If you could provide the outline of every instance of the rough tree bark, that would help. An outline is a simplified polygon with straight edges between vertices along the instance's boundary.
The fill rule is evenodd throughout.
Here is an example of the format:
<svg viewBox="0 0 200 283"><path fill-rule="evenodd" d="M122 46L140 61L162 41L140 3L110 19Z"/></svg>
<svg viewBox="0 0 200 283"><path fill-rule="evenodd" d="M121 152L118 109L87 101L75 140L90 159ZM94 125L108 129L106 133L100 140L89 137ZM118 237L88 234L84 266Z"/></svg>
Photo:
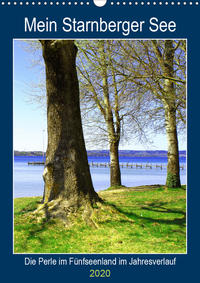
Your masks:
<svg viewBox="0 0 200 283"><path fill-rule="evenodd" d="M167 175L166 186L169 187L173 188L179 187L181 186L180 179L180 173L179 158L178 141L177 137L176 120L176 114L174 110L173 109L169 110L169 109L165 111L166 130L168 145L168 158L167 171Z"/></svg>
<svg viewBox="0 0 200 283"><path fill-rule="evenodd" d="M81 207L86 207L91 206L96 202L100 200L92 185L83 135L80 112L79 99L79 89L75 64L77 49L72 40L41 40L46 72L47 108L48 142L45 167L43 177L45 182L45 186L43 199L44 203L40 209L44 210L47 217L55 217L66 219L69 213L75 211Z"/></svg>
<svg viewBox="0 0 200 283"><path fill-rule="evenodd" d="M167 174L166 187L181 187L180 176L179 160L178 139L177 133L176 112L176 108L175 103L176 99L174 83L173 80L165 79L164 84L164 97L163 102L165 110L165 116L166 130L168 145L168 157ZM173 78L174 74L174 49L172 40L165 40L165 58L163 66L163 73L165 77L169 78Z"/></svg>
<svg viewBox="0 0 200 283"><path fill-rule="evenodd" d="M109 94L104 89L104 102L106 106L105 117L107 127L109 143L110 159L110 186L121 186L121 175L119 161L119 155L118 150L119 146L120 134L120 128L116 130L114 126L113 116L110 104L109 98Z"/></svg>
<svg viewBox="0 0 200 283"><path fill-rule="evenodd" d="M120 186L121 184L121 175L119 161L119 154L118 152L119 142L115 142L115 141L110 143L110 185L113 186Z"/></svg>

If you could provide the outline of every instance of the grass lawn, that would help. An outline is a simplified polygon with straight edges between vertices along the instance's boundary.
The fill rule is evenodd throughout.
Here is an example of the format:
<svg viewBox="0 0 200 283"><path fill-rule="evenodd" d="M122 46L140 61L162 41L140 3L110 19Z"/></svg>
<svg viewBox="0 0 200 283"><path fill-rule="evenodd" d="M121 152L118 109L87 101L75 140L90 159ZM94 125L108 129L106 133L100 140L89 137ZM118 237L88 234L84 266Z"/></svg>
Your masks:
<svg viewBox="0 0 200 283"><path fill-rule="evenodd" d="M36 208L41 199L40 197L17 198L14 201L14 252L17 253L133 253L186 253L186 188L169 189L153 186L144 186L146 187L126 188L103 191L99 193L106 203L114 205L119 212L123 214L123 218L118 220L107 219L99 223L98 230L82 224L73 226L68 230L59 222L50 222L38 223L28 217L28 214Z"/></svg>

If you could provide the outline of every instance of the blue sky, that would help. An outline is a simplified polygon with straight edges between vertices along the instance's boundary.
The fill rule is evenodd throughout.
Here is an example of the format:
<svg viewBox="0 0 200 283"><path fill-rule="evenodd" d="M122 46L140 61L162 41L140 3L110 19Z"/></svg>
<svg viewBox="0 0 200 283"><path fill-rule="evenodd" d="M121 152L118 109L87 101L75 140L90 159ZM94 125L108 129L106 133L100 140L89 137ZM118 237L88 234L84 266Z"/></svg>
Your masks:
<svg viewBox="0 0 200 283"><path fill-rule="evenodd" d="M22 47L23 43L19 40L14 40L14 57L13 61L14 65L14 79L13 86L14 84L13 99L13 120L14 150L21 150L25 151L36 150L46 150L47 141L46 120L46 115L44 110L35 102L30 103L31 83L35 83L39 82L40 76L40 71L38 67L31 67L31 62L33 58L32 54L26 51ZM127 144L123 144L119 149L140 150L167 150L167 143L165 135L160 134L158 135L154 135L150 138L154 141L153 144L142 144L135 141L132 141ZM186 143L183 137L179 137L179 150L186 150ZM94 144L93 148L86 148L89 149L96 149Z"/></svg>
<svg viewBox="0 0 200 283"><path fill-rule="evenodd" d="M23 50L22 45L19 41L14 41L14 81L13 104L13 115L14 147L15 150L43 150L43 138L44 140L44 147L46 147L46 116L44 112L38 105L34 103L30 103L31 83L39 80L38 72L39 73L37 68L32 68L30 65L30 61L32 58L31 54Z"/></svg>

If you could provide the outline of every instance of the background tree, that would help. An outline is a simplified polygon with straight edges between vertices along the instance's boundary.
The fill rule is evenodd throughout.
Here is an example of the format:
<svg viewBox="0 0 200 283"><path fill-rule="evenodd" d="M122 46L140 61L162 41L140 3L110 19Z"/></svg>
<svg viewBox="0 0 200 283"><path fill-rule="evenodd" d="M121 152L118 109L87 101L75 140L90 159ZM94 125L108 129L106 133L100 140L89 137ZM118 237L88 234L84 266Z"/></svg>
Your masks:
<svg viewBox="0 0 200 283"><path fill-rule="evenodd" d="M118 71L117 64L120 64L120 70L123 70L123 59L119 51L120 47L117 40L97 40L93 41L78 41L79 53L77 64L79 75L82 111L84 118L85 124L89 134L89 138L94 142L95 137L95 144L98 140L109 143L110 159L110 182L111 186L121 185L121 176L119 162L119 155L118 151L120 141L124 134L129 137L128 132L132 131L131 136L133 137L135 133L142 132L142 127L140 121L140 115L142 106L141 99L144 96L141 96L139 90L140 88L132 82L130 84ZM130 117L134 117L134 124L132 123L130 131L129 130L129 123ZM94 126L98 130L94 132Z"/></svg>
<svg viewBox="0 0 200 283"><path fill-rule="evenodd" d="M95 203L99 200L98 194L94 191L90 175L83 135L81 121L79 99L79 90L77 77L75 60L76 60L77 49L72 40L41 40L45 65L46 75L47 107L48 139L48 144L45 167L43 176L45 181L44 200L44 204L39 208L44 212L46 216L57 217L67 220L68 214L77 210L82 206L86 212Z"/></svg>
<svg viewBox="0 0 200 283"><path fill-rule="evenodd" d="M178 141L177 128L180 123L185 127L186 120L185 116L186 100L186 87L185 74L186 70L185 41L161 40L146 41L142 40L140 41L122 41L121 45L124 55L128 57L126 68L126 72L124 76L127 80L132 81L142 87L146 96L145 100L149 102L149 110L146 111L146 117L149 117L150 124L154 126L154 129L161 129L165 126L168 144L168 161L166 185L169 187L180 187L179 160Z"/></svg>

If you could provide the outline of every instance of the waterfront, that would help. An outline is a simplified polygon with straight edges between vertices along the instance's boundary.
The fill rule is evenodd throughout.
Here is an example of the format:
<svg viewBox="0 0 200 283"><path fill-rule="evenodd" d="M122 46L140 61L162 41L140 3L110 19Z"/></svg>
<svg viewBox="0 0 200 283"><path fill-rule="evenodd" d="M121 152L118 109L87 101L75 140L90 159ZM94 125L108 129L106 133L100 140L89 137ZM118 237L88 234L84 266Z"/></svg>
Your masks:
<svg viewBox="0 0 200 283"><path fill-rule="evenodd" d="M39 196L43 194L43 190L44 186L42 175L44 167L40 165L38 166L34 166L28 165L28 162L42 162L44 157L36 157L18 156L14 158L14 179L13 183L14 187L13 192L14 198L19 197L35 196ZM146 185L161 184L165 184L166 178L166 171L167 157L133 157L135 158L127 157L120 157L120 163L125 164L129 163L140 164L158 164L156 165L163 164L163 169L152 167L152 169L148 168L121 168L122 180L122 184L126 186L135 186ZM93 183L94 187L97 192L105 189L109 187L109 168L101 167L91 167L90 169ZM185 158L180 158L180 163L183 165L184 169L180 170L181 178L181 183L186 185L186 163ZM108 157L95 157L91 156L88 158L89 162L95 162L104 163L109 162Z"/></svg>

